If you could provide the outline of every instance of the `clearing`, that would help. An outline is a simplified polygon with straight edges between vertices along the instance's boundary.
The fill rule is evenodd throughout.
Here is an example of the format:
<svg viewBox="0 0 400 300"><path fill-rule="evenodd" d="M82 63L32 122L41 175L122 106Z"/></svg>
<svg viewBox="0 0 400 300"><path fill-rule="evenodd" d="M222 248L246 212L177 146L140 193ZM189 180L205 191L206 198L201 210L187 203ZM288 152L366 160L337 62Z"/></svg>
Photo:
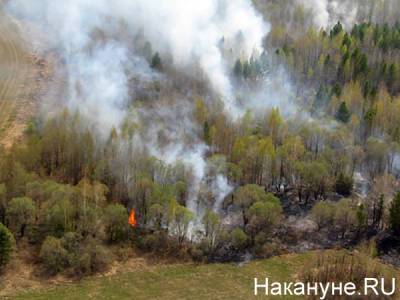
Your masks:
<svg viewBox="0 0 400 300"><path fill-rule="evenodd" d="M308 252L304 254L291 254L250 262L243 265L233 264L208 264L204 265L184 264L157 265L150 267L113 275L87 278L77 283L67 283L54 287L42 288L3 298L21 300L25 299L34 300L44 299L48 300L115 299L121 300L128 299L161 299L165 300L172 299L243 299L258 298L253 296L253 283L254 277L261 278L269 277L272 281L295 281L299 272L311 261L316 259L317 252ZM389 272L395 276L399 276L399 271L391 267L385 266ZM300 299L293 297L282 297L278 299ZM260 299L272 299L261 295Z"/></svg>

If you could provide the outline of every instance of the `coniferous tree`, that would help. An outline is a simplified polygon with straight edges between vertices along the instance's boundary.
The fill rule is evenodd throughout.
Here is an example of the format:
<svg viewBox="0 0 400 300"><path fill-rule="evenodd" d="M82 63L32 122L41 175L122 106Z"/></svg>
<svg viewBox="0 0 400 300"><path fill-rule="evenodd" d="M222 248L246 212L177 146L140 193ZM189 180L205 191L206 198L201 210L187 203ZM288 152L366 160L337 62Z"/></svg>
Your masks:
<svg viewBox="0 0 400 300"><path fill-rule="evenodd" d="M162 64L161 58L158 52L156 52L153 56L152 58L151 65L152 68L161 71L163 67Z"/></svg>
<svg viewBox="0 0 400 300"><path fill-rule="evenodd" d="M243 75L243 65L239 58L235 63L234 70L234 75L239 78Z"/></svg>
<svg viewBox="0 0 400 300"><path fill-rule="evenodd" d="M349 121L351 114L349 111L345 102L342 102L338 110L336 115L336 119L344 123L347 123Z"/></svg>
<svg viewBox="0 0 400 300"><path fill-rule="evenodd" d="M14 239L12 234L1 222L0 225L0 273L2 269L9 261L10 261L12 252Z"/></svg>
<svg viewBox="0 0 400 300"><path fill-rule="evenodd" d="M390 208L389 215L390 227L396 235L400 234L400 192L398 192L393 200L393 201Z"/></svg>

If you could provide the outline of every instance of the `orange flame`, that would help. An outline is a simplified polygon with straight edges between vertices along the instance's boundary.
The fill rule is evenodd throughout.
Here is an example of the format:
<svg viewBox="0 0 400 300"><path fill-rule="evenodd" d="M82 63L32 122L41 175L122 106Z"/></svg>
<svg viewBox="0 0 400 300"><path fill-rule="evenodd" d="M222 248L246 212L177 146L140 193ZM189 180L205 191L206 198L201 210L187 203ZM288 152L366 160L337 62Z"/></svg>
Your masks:
<svg viewBox="0 0 400 300"><path fill-rule="evenodd" d="M135 216L135 211L136 210L132 209L129 216L128 223L129 224L133 227L136 227L137 223Z"/></svg>

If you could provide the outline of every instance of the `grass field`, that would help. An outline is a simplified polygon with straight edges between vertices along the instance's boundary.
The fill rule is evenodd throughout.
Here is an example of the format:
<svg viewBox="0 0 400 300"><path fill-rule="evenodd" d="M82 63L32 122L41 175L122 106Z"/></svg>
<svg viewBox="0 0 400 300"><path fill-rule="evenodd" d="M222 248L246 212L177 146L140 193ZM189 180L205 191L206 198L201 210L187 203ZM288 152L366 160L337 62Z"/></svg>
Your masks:
<svg viewBox="0 0 400 300"><path fill-rule="evenodd" d="M30 291L5 299L49 300L114 299L122 300L127 299L211 299L245 299L256 298L253 294L253 283L254 277L263 278L268 277L272 280L282 282L296 279L297 274L303 269L306 264L316 258L315 251L304 254L294 254L251 262L242 266L235 264L183 265L174 265L158 266L150 270L126 273L107 277L96 277L83 280L78 283L64 285L49 289ZM387 267L394 274L399 275L398 270ZM278 299L296 299L293 297L282 297ZM260 299L272 299L265 296L260 296Z"/></svg>
<svg viewBox="0 0 400 300"><path fill-rule="evenodd" d="M304 262L310 258L310 253L301 255L290 255L264 260L256 261L240 266L233 264L187 265L176 265L158 266L153 269L140 272L120 274L108 277L99 277L86 279L78 283L60 286L51 289L29 292L4 299L26 299L33 300L44 299L48 300L113 299L123 300L128 299L227 299L248 299L253 297L253 283L254 277L264 278L267 276L275 280L282 281L295 278L295 272L301 268Z"/></svg>

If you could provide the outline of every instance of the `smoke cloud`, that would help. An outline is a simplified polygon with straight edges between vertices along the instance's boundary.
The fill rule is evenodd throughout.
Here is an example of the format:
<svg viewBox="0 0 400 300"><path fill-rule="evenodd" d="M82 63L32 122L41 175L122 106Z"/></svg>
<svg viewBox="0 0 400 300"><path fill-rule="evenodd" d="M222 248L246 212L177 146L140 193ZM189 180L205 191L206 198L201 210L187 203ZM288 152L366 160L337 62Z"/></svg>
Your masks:
<svg viewBox="0 0 400 300"><path fill-rule="evenodd" d="M400 16L397 8L400 4L400 0L317 0L294 0L296 4L301 4L307 9L313 11L313 23L318 28L328 28L334 26L339 21L344 25L346 29L350 30L353 25L358 22L386 23L393 24L398 20Z"/></svg>
<svg viewBox="0 0 400 300"><path fill-rule="evenodd" d="M195 77L199 74L204 78L213 94L224 103L225 110L234 121L247 110L256 110L281 104L285 107L289 107L283 99L289 99L290 88L282 84L282 93L275 88L279 83L276 78L263 84L264 89L253 93L251 99L241 104L237 102L237 91L231 76L234 59L240 58L245 60L263 53L262 41L269 31L269 26L254 8L250 0L171 0L167 1L151 0L95 0L67 0L63 1L43 0L16 0L9 3L8 9L13 14L37 26L47 37L48 50L55 50L61 55L67 76L68 84L67 106L77 109L95 124L100 133L107 135L113 127L119 128L127 118L141 129L134 135L131 142L169 165L180 161L192 171L193 177L188 194L187 207L197 213L197 219L202 218L198 203L200 190L207 172L207 163L205 156L208 148L200 139L198 124L193 121L193 105L191 92L180 93L172 102L156 94L156 102L136 109L135 114L129 115L128 108L147 86L158 81L167 86L174 83L174 78L168 78L168 73L158 72L149 66L149 60L135 46L135 42L140 36L151 45L153 52L158 52L163 59L177 71L189 77ZM216 201L212 208L216 211L220 210L223 199L233 190L223 174L217 174L211 188Z"/></svg>

